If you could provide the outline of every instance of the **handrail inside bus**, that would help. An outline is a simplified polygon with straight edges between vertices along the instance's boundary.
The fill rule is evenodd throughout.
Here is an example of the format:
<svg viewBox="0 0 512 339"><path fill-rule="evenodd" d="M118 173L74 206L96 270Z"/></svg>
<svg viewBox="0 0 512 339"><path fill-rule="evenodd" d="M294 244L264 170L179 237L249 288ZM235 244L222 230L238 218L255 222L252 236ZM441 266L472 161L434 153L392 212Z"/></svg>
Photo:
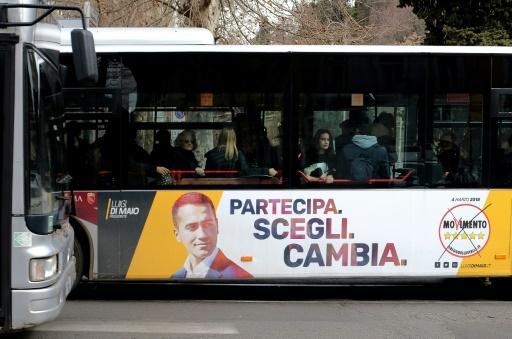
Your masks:
<svg viewBox="0 0 512 339"><path fill-rule="evenodd" d="M196 174L195 170L171 170L170 172L173 182L179 182L182 178L183 175L194 175ZM205 175L219 174L224 175L229 174L236 175L240 174L238 170L206 170L204 171Z"/></svg>
<svg viewBox="0 0 512 339"><path fill-rule="evenodd" d="M312 178L307 176L304 172L299 170L298 173L307 183L327 183L323 180L318 178ZM352 183L355 181L348 179L335 179L334 178L333 183Z"/></svg>
<svg viewBox="0 0 512 339"><path fill-rule="evenodd" d="M232 174L236 175L240 173L240 171L236 170L206 170L204 171L205 175L212 174ZM174 178L180 178L184 174L190 174L195 175L197 171L193 170L171 170L171 176Z"/></svg>
<svg viewBox="0 0 512 339"><path fill-rule="evenodd" d="M415 169L401 169L402 173L396 178L378 178L370 179L366 182L369 184L398 184L407 182L411 178L415 171ZM196 175L195 170L171 170L170 174L173 183L177 183L183 179L183 175ZM213 175L217 174L222 175L237 175L241 172L237 170L205 170L205 175ZM307 176L304 172L299 170L297 172L306 183L320 183L325 184L326 182L319 178L312 178ZM356 184L356 181L349 179L334 179L332 184ZM101 170L96 173L100 176L107 176L112 174L112 172L107 170ZM277 179L281 184L283 179L281 172L275 177L267 177L270 179ZM251 175L246 177L239 177L242 178L251 178ZM199 177L193 179L200 179L205 177Z"/></svg>
<svg viewBox="0 0 512 339"><path fill-rule="evenodd" d="M389 184L394 183L392 184L404 183L408 181L412 176L415 171L414 169L403 169L405 173L402 174L396 178L380 178L370 179L366 182L369 184L375 184L384 183ZM313 178L309 177L302 171L297 171L300 176L304 179L306 183L327 183L323 180L318 178ZM333 182L335 184L353 184L357 183L356 181L349 179L334 179Z"/></svg>
<svg viewBox="0 0 512 339"><path fill-rule="evenodd" d="M234 182L230 184L283 184L283 178L281 172L280 172L274 177L263 175L258 175L238 176L241 172L237 170L206 170L205 172L206 176L197 176L197 173L193 170L171 170L168 176L162 176L159 186L186 184L226 184L226 180ZM113 178L109 179L113 174L111 170L100 170L96 172L98 177L103 179L101 180L108 180L114 182ZM221 175L219 178L211 175ZM137 173L130 173L133 175L137 175ZM169 180L164 179L169 176Z"/></svg>
<svg viewBox="0 0 512 339"><path fill-rule="evenodd" d="M402 169L406 171L404 172L406 173L402 174L396 178L382 179L371 179L367 182L372 183L403 183L410 179L415 171L414 169Z"/></svg>
<svg viewBox="0 0 512 339"><path fill-rule="evenodd" d="M248 185L253 181L250 180L257 180L270 181L264 183L270 184L268 183L282 184L283 180L281 172L280 172L274 177L266 175L256 175L238 176L241 172L238 170L205 170L205 176L197 176L197 173L193 170L171 170L170 175L172 179L172 184L182 184L184 181L191 180L193 184L202 184L208 182L212 180L240 180L245 181L249 180ZM232 177L224 177L224 175L232 175ZM186 175L192 175L192 177L186 177ZM221 175L221 177L215 177L215 175ZM261 184L262 182L258 182Z"/></svg>

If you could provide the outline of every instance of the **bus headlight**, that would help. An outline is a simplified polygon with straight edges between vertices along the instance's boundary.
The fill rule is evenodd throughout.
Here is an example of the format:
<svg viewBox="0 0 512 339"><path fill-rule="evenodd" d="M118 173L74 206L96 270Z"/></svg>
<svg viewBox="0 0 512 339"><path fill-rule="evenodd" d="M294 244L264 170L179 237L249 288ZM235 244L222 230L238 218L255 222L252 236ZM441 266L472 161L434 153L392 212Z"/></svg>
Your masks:
<svg viewBox="0 0 512 339"><path fill-rule="evenodd" d="M35 282L43 281L49 279L54 276L57 272L57 255L45 258L41 258L31 259L30 262L29 275L30 281Z"/></svg>

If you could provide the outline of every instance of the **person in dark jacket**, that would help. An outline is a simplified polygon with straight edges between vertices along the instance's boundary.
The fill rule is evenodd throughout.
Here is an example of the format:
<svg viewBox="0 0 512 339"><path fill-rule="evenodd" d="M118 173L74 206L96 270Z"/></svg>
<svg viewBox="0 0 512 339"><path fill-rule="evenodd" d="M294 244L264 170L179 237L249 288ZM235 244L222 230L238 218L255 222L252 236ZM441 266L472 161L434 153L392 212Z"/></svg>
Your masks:
<svg viewBox="0 0 512 339"><path fill-rule="evenodd" d="M196 136L194 131L187 129L179 133L174 143L175 147L174 150L174 155L172 161L171 168L178 170L193 170L196 174L200 176L204 176L205 174L204 170L199 166L199 163L195 156L194 152L197 148L197 141Z"/></svg>
<svg viewBox="0 0 512 339"><path fill-rule="evenodd" d="M137 143L136 139L137 135L137 129L131 128L128 132L129 139L126 144L128 159L127 166L128 164L128 183L131 185L144 185L148 183L148 179L157 177L158 175L162 176L166 176L170 174L170 170L166 167L159 164L155 164L147 151Z"/></svg>
<svg viewBox="0 0 512 339"><path fill-rule="evenodd" d="M381 112L377 118L375 119L374 123L371 127L371 135L377 136L377 142L386 148L390 162L395 163L397 159L395 141L395 120L393 114L386 112Z"/></svg>
<svg viewBox="0 0 512 339"><path fill-rule="evenodd" d="M459 168L460 153L460 148L455 144L456 139L455 134L450 131L446 131L441 134L437 150L437 156L438 160L442 167L444 180L448 182L453 182L456 174Z"/></svg>
<svg viewBox="0 0 512 339"><path fill-rule="evenodd" d="M259 132L255 133L248 133L248 135L240 141L240 148L243 152L248 165L248 175L261 176L269 176L274 177L279 173L275 168L277 164L277 156L275 155L276 151L272 147L266 133L265 128Z"/></svg>
<svg viewBox="0 0 512 339"><path fill-rule="evenodd" d="M247 175L248 166L244 154L237 147L236 134L233 128L229 127L224 127L221 132L218 139L217 146L205 154L206 162L205 170L238 170L241 175Z"/></svg>
<svg viewBox="0 0 512 339"><path fill-rule="evenodd" d="M151 156L152 159L155 164L171 169L172 167L172 160L175 156L173 147L171 145L171 136L168 130L163 129L158 131L155 135L155 142Z"/></svg>
<svg viewBox="0 0 512 339"><path fill-rule="evenodd" d="M72 121L66 124L67 134L66 152L69 165L69 169L70 173L73 178L73 183L75 188L81 188L88 185L92 182L91 174L94 170L88 160L87 155L91 146L80 136L81 131L76 121Z"/></svg>
<svg viewBox="0 0 512 339"><path fill-rule="evenodd" d="M333 139L331 133L325 129L318 129L313 138L313 141L310 147L306 152L304 160L304 173L309 180L318 178L328 183L332 183L334 178L333 175L336 169L336 161L333 144Z"/></svg>
<svg viewBox="0 0 512 339"><path fill-rule="evenodd" d="M335 140L335 152L340 152L344 146L350 143L353 137L355 132L355 128L353 120L348 119L340 123L339 126L342 130L342 134L336 137Z"/></svg>

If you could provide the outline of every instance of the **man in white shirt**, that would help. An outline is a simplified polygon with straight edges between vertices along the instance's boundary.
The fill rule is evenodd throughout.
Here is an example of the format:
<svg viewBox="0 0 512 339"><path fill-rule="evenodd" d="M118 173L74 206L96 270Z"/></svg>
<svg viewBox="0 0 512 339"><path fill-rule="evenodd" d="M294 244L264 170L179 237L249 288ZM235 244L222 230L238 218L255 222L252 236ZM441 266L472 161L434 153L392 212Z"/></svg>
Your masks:
<svg viewBox="0 0 512 339"><path fill-rule="evenodd" d="M176 239L184 245L189 253L182 269L172 275L172 278L221 278L228 279L251 278L253 276L225 256L221 250L217 248L218 222L212 201L204 194L196 192L190 192L181 196L175 203L172 210L172 215L175 227L174 232Z"/></svg>

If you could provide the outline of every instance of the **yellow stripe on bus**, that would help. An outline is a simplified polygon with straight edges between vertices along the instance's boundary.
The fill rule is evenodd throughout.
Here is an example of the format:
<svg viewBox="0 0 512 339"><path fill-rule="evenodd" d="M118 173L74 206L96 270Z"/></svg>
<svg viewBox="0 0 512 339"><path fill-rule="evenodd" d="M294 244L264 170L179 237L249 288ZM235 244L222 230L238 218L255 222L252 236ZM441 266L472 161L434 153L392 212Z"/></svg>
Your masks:
<svg viewBox="0 0 512 339"><path fill-rule="evenodd" d="M109 198L108 201L108 203L106 211L105 220L108 220L109 218L111 203L111 198Z"/></svg>
<svg viewBox="0 0 512 339"><path fill-rule="evenodd" d="M511 235L510 231L512 219L511 219L512 190L490 190L487 200L482 206L486 207L485 212L490 223L490 237L484 248L478 253L462 260L458 275L463 276L482 276L511 275L511 264L510 260L500 260L496 256L496 254L510 253L510 245Z"/></svg>

